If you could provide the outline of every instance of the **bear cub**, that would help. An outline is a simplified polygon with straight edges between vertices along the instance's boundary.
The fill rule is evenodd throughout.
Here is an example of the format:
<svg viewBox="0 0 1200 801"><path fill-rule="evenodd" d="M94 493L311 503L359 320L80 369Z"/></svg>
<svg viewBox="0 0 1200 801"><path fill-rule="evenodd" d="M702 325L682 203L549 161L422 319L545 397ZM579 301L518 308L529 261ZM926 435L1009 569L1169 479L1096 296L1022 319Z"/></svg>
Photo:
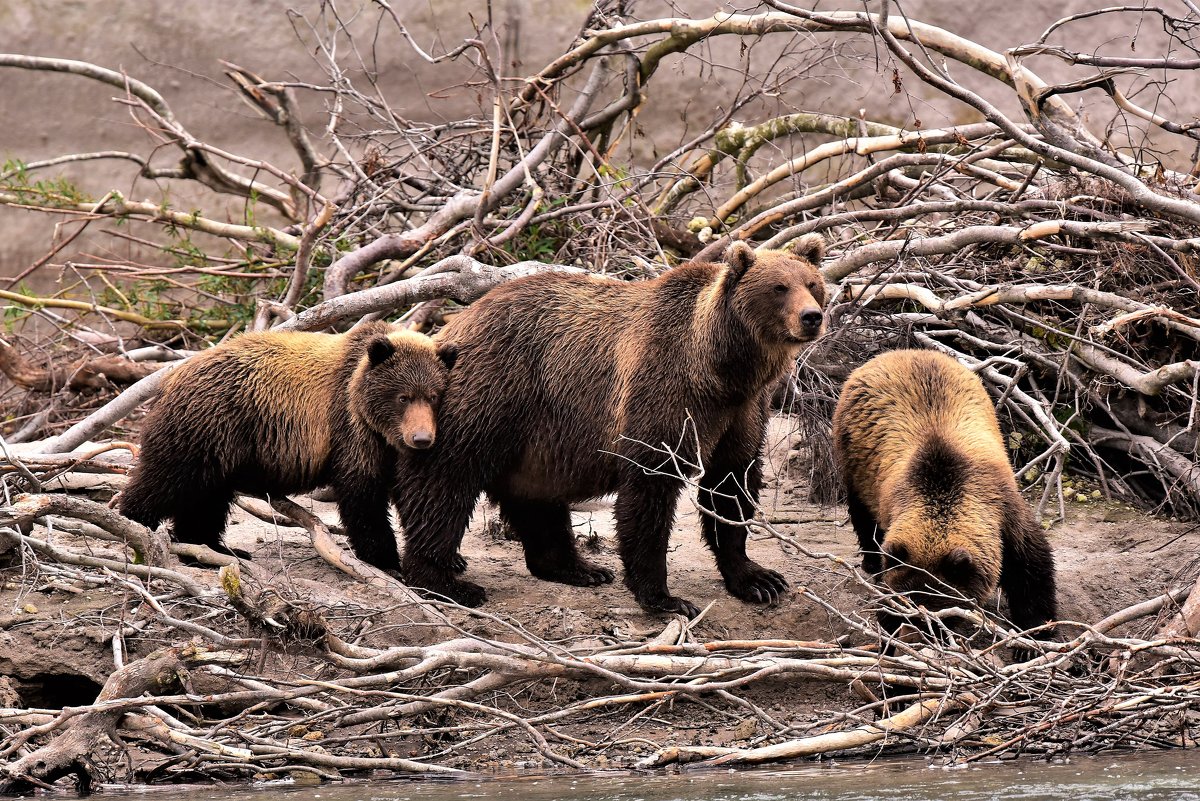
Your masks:
<svg viewBox="0 0 1200 801"><path fill-rule="evenodd" d="M141 456L118 503L122 514L152 529L169 517L176 541L201 544L227 553L222 537L235 492L277 496L333 485L345 533L356 556L383 570L396 570L401 566L387 507L398 450L431 448L437 434L437 409L458 351L452 343L435 344L426 336L375 321L343 334L284 332L249 333L194 356L166 377L160 398L144 422Z"/></svg>
<svg viewBox="0 0 1200 801"><path fill-rule="evenodd" d="M879 355L851 373L841 392L833 420L834 453L847 491L850 518L859 540L865 571L881 575L884 585L932 609L954 605L956 597L983 604L1001 587L1008 601L1012 621L1020 630L1043 626L1057 617L1054 562L1048 539L1020 495L991 400L979 377L950 357L933 351L899 350ZM894 632L901 622L882 614L884 629ZM1045 628L1035 636L1049 638L1053 629Z"/></svg>

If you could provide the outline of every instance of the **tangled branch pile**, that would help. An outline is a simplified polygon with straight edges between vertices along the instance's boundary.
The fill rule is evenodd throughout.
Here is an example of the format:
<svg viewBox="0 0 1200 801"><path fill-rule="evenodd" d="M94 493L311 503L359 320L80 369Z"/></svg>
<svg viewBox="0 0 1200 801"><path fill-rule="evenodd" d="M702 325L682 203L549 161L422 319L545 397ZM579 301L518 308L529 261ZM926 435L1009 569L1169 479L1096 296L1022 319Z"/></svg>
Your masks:
<svg viewBox="0 0 1200 801"><path fill-rule="evenodd" d="M932 638L881 657L870 618L806 593L858 641L700 642L679 622L649 640L616 633L561 644L516 631L475 635L469 614L408 599L382 611L339 596L291 595L254 570L222 584L173 564L184 550L105 512L40 489L83 486L80 475L115 469L96 451L61 456L102 435L152 397L165 370L213 338L248 328L324 329L386 314L427 330L498 283L538 269L584 269L637 280L688 258L715 259L734 237L772 248L813 230L830 238L831 334L803 358L784 408L805 422L815 492L829 496L825 433L840 377L880 349L913 343L950 352L981 373L1009 419L1015 464L1043 518L1062 518L1064 472L1091 476L1107 494L1194 517L1200 509L1200 305L1197 164L1182 162L1177 149L1200 139L1200 124L1169 118L1171 77L1197 68L1197 15L1114 8L1056 21L1039 40L998 53L883 4L882 13L808 11L774 0L767 10L702 18L633 19L622 3L600 3L563 54L521 81L507 74L489 28L447 53L430 54L383 1L373 31L436 66L470 64L481 113L442 124L409 119L355 77L374 74L357 49L338 46L362 36L329 1L299 23L329 75L324 85L265 78L231 64L225 73L251 105L280 126L296 160L281 167L196 138L155 88L97 64L0 53L0 68L64 72L111 87L154 143L143 151L81 153L0 168L0 204L64 217L64 237L1 290L9 329L31 337L0 344L6 443L28 443L20 460L6 451L6 493L0 536L32 588L48 583L119 589L129 597L113 647L119 668L95 705L71 709L0 709L10 779L35 784L72 772L86 779L113 775L67 737L135 739L155 758L132 769L141 776L242 776L293 771L454 771L477 744L504 732L540 759L573 766L681 761L744 762L854 748L933 748L974 758L988 754L1194 743L1200 695L1195 625L1167 638L1113 637L1112 628L1168 605L1165 597L1095 625L1067 627L1067 641L1051 646L1027 641L969 612L987 642ZM891 75L900 96L921 82L966 124L886 124L857 109L814 112L797 101L812 74L848 64ZM122 158L164 186L191 182L212 191L210 208L184 212L162 202L83 196L67 179L41 177L100 158ZM651 753L623 733L633 719L671 716L683 703L754 721L751 747L685 746ZM860 708L817 721L789 722L756 700L779 677L857 686L867 699ZM725 42L741 86L690 109L691 120L649 135L642 125L670 80L700 81L719 66L706 60ZM1069 49L1056 39L1103 16L1128 14L1164 56L1135 57ZM63 253L86 228L147 243L161 262L141 265ZM386 614L405 646L357 642L364 619ZM67 279L54 295L14 287L24 277L55 268ZM1034 59L1070 64L1077 79L1049 84L1030 68ZM133 634L164 647L126 665L120 641ZM1038 649L1038 657L1005 667L995 657L1007 644ZM255 209L246 224L223 221L228 197ZM1089 119L1109 121L1098 137L1068 101L1089 97ZM308 97L327 101L321 121L300 119ZM42 530L56 515L67 545ZM894 603L840 564L879 603ZM876 694L883 683L895 686L886 709ZM389 598L404 588L376 574Z"/></svg>
<svg viewBox="0 0 1200 801"><path fill-rule="evenodd" d="M171 544L94 502L53 492L16 497L0 518L3 546L18 553L29 598L42 591L107 591L114 600L111 651L116 667L94 703L57 709L0 707L4 792L44 786L72 774L84 790L94 782L261 778L312 773L327 780L374 771L459 774L482 765L589 768L698 762L708 765L748 764L831 753L942 752L962 761L1023 753L1055 755L1137 746L1188 746L1200 735L1200 642L1188 634L1186 615L1175 622L1183 634L1115 635L1113 630L1172 607L1189 593L1185 589L1137 605L1089 625L1063 623L1064 642L1035 641L974 610L952 607L934 614L883 592L840 558L795 548L861 588L871 601L861 610L843 611L813 589L801 589L804 602L825 608L838 639L703 641L680 616L649 638L615 630L552 642L488 613L420 601L396 581L338 550L320 519L287 500L258 514L308 529L316 551L358 583L306 582L194 546ZM772 702L781 683L849 687L863 700L856 708L830 715L802 715ZM871 607L910 617L914 630L883 656ZM222 566L219 573L179 566L180 554ZM388 609L363 605L365 584L377 588ZM679 731L721 733L685 745ZM790 540L762 517L755 525L786 541ZM1024 660L1008 665L1000 657L1012 646Z"/></svg>

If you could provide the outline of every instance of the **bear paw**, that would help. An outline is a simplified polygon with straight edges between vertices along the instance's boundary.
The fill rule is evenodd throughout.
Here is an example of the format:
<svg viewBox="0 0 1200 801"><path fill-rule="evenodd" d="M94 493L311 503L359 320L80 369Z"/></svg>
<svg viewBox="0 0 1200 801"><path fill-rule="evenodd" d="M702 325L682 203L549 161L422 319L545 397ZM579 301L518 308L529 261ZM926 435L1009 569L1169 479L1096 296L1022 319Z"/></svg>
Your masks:
<svg viewBox="0 0 1200 801"><path fill-rule="evenodd" d="M479 585L455 578L450 570L418 557L407 555L402 570L403 581L410 587L418 591L425 597L435 600L449 600L463 606L474 607L482 605L487 599L485 590Z"/></svg>
<svg viewBox="0 0 1200 801"><path fill-rule="evenodd" d="M648 613L663 613L682 614L690 620L698 616L700 612L699 608L687 600L667 594L636 598L639 604Z"/></svg>
<svg viewBox="0 0 1200 801"><path fill-rule="evenodd" d="M468 562L460 552L456 552L451 560L449 566L452 571L457 574L460 574L466 571Z"/></svg>
<svg viewBox="0 0 1200 801"><path fill-rule="evenodd" d="M725 583L729 592L739 599L753 603L767 604L777 602L784 592L788 590L790 585L784 577L776 571L765 568L752 561L749 561L738 570L732 571L725 576Z"/></svg>
<svg viewBox="0 0 1200 801"><path fill-rule="evenodd" d="M572 563L564 564L527 564L531 574L542 580L584 587L592 587L614 582L614 571L579 558Z"/></svg>
<svg viewBox="0 0 1200 801"><path fill-rule="evenodd" d="M482 605L487 599L487 594L483 587L472 582L457 580L453 580L444 583L437 587L415 587L423 597L436 601L442 601L449 600L461 606L474 608Z"/></svg>

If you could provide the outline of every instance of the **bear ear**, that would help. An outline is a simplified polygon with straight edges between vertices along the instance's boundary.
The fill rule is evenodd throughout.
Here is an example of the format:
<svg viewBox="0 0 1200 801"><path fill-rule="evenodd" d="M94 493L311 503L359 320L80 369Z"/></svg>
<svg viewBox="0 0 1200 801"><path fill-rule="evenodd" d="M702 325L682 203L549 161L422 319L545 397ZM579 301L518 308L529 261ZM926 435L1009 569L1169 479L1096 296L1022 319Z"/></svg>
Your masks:
<svg viewBox="0 0 1200 801"><path fill-rule="evenodd" d="M885 564L886 567L895 567L907 564L909 561L909 552L907 547L903 542L889 541L885 541L882 550L886 557Z"/></svg>
<svg viewBox="0 0 1200 801"><path fill-rule="evenodd" d="M792 253L797 257L807 261L815 266L819 266L824 256L826 248L825 238L820 234L810 233L788 242L782 249Z"/></svg>
<svg viewBox="0 0 1200 801"><path fill-rule="evenodd" d="M739 280L756 261L756 255L754 249L743 240L736 240L727 248L724 258L734 280Z"/></svg>
<svg viewBox="0 0 1200 801"><path fill-rule="evenodd" d="M371 366L376 367L395 353L395 346L386 335L380 335L371 339L367 346L367 355Z"/></svg>
<svg viewBox="0 0 1200 801"><path fill-rule="evenodd" d="M452 342L446 342L437 344L436 353L438 359L442 361L447 370L453 369L457 359L459 352L458 346Z"/></svg>

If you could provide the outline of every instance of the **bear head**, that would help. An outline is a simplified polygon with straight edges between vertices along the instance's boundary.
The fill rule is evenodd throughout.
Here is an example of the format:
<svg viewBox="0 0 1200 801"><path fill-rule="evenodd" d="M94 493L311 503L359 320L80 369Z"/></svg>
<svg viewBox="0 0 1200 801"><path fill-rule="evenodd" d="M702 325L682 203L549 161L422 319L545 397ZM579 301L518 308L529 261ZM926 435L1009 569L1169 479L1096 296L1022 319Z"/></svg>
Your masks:
<svg viewBox="0 0 1200 801"><path fill-rule="evenodd" d="M931 437L918 448L899 481L891 483L884 494L892 514L882 545L884 583L895 592L906 594L916 603L936 609L967 601L984 602L995 591L1000 577L1002 530L1006 523L1008 499L1003 496L1004 477L991 475L992 465L980 462L938 437Z"/></svg>
<svg viewBox="0 0 1200 801"><path fill-rule="evenodd" d="M428 449L435 443L437 428L437 410L457 355L457 347L452 343L435 343L424 335L403 330L396 330L385 334L372 335L365 342L350 387L350 398L354 414L370 429L381 436L394 448Z"/></svg>
<svg viewBox="0 0 1200 801"><path fill-rule="evenodd" d="M823 280L817 267L825 251L825 240L818 234L807 234L780 250L764 249L756 251L743 241L736 241L726 250L725 261L728 266L726 288L734 312L748 327L762 344L768 346L793 346L814 340L824 332L826 294Z"/></svg>

